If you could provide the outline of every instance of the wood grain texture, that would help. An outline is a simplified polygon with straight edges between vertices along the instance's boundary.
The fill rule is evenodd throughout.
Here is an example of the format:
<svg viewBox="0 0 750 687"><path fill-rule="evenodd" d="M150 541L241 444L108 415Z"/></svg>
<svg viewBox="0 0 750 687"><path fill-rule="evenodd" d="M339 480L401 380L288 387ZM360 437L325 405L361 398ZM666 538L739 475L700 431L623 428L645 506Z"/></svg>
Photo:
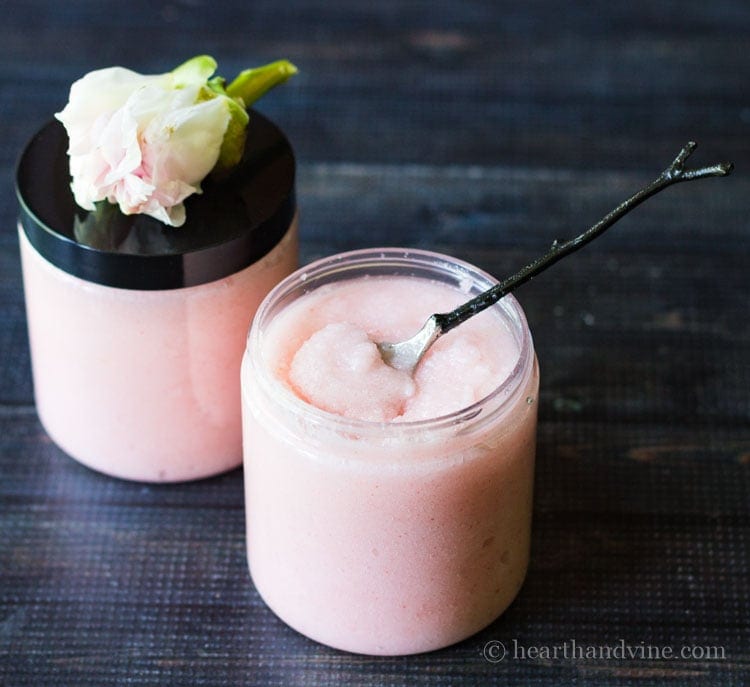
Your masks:
<svg viewBox="0 0 750 687"><path fill-rule="evenodd" d="M0 195L0 573L0 685L429 685L744 685L750 681L750 378L748 170L750 166L750 50L750 6L737 0L566 4L477 1L343 2L110 2L10 1L0 7L0 165L6 182ZM187 485L147 486L108 479L76 464L49 441L35 416L18 252L12 172L23 142L64 103L70 83L90 69L119 63L142 71L164 71L197 51L213 54L226 74L284 55L299 65L301 74L262 102L261 109L284 128L298 153L303 263L344 249L399 244L451 253L502 277L546 250L552 240L577 234L664 169L687 139L699 140L695 165L731 158L738 166L732 178L678 186L653 199L592 245L522 288L518 293L531 325L542 370L532 563L519 598L495 624L459 645L423 656L380 658L349 655L315 644L286 627L262 603L246 574L241 471ZM507 659L494 665L481 654L487 641L515 641L522 646L610 644L723 647L724 659Z"/></svg>

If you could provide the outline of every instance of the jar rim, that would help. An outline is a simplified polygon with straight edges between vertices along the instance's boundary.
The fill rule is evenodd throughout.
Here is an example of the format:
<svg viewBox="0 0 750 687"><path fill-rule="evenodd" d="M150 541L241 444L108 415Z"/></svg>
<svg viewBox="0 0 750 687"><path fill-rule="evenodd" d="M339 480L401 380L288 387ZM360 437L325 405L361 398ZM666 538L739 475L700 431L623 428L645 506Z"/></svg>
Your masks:
<svg viewBox="0 0 750 687"><path fill-rule="evenodd" d="M269 364L260 366L253 362L253 383L263 384L265 388L283 408L316 424L325 423L331 430L360 436L375 432L381 435L390 432L395 436L451 428L493 416L511 406L517 392L523 389L533 367L534 353L532 338L525 315L518 301L511 293L490 308L499 308L512 320L520 335L518 356L512 370L490 393L466 407L437 417L408 421L374 421L345 417L318 408L304 401L272 374ZM273 310L281 301L301 289L305 292L321 278L337 273L343 278L345 274L367 266L419 265L423 267L467 277L483 291L499 282L492 275L466 261L433 251L409 248L385 247L361 249L343 252L317 260L299 269L277 284L267 295L261 303L248 333L246 349L259 350L259 358L263 358L262 331L265 323L276 314ZM484 412L488 406L492 406L489 412Z"/></svg>

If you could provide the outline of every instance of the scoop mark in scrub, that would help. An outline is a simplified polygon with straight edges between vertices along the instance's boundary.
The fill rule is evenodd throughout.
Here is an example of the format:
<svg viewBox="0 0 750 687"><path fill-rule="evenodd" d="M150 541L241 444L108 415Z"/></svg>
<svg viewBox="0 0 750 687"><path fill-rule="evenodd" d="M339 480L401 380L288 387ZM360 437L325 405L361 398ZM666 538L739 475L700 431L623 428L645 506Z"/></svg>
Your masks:
<svg viewBox="0 0 750 687"><path fill-rule="evenodd" d="M416 388L414 382L408 373L392 368L384 363L376 346L365 331L348 322L328 324L316 332L301 345L292 361L289 378L296 393L305 401L323 410L347 417L378 422L390 421L404 414L406 401L414 395Z"/></svg>

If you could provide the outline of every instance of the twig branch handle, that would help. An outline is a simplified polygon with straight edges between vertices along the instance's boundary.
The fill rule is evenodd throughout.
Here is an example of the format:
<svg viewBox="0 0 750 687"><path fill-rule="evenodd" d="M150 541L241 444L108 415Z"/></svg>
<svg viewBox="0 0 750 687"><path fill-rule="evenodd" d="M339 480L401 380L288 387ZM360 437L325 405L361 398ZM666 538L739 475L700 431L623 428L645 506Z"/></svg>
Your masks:
<svg viewBox="0 0 750 687"><path fill-rule="evenodd" d="M674 184L712 176L726 176L732 171L733 165L730 161L696 169L686 169L683 165L698 145L691 141L686 144L667 169L662 172L658 178L619 205L598 222L577 237L562 242L555 240L548 252L489 290L448 313L433 315L438 331L438 336L454 328L469 318L494 304L517 287L531 279L564 257L576 251L599 236L625 215L653 195Z"/></svg>

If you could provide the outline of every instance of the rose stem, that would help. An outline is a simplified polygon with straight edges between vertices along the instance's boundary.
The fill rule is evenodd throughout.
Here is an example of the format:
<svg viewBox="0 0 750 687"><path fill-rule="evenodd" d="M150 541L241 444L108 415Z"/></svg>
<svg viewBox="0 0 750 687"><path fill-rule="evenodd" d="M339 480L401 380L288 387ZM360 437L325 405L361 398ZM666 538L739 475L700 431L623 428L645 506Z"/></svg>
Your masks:
<svg viewBox="0 0 750 687"><path fill-rule="evenodd" d="M298 72L297 67L287 60L279 60L260 67L244 70L226 87L226 93L231 97L241 97L247 110L250 106L267 92L276 86L286 81Z"/></svg>

